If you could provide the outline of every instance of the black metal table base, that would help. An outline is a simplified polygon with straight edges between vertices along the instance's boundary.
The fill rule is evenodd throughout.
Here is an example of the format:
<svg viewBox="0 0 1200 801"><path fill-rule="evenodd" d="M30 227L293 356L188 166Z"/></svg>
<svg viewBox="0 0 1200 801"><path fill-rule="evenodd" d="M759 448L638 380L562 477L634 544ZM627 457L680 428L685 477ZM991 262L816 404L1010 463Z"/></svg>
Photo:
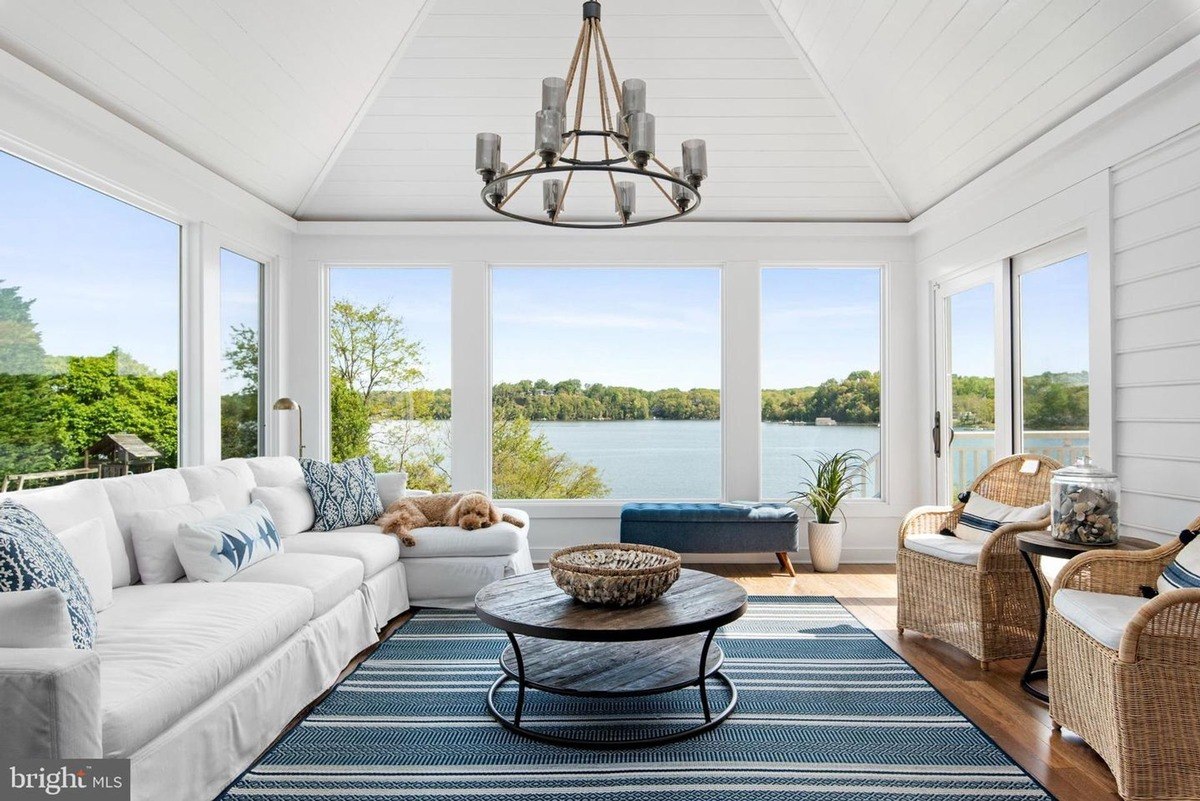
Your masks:
<svg viewBox="0 0 1200 801"><path fill-rule="evenodd" d="M1022 550L1021 554L1034 580L1039 606L1039 627L1034 651L1026 668L1020 682L1022 689L1028 694L1044 702L1049 703L1049 695L1033 685L1032 681L1048 679L1048 669L1038 667L1044 647L1047 622L1047 603L1039 571L1029 552Z"/></svg>
<svg viewBox="0 0 1200 801"><path fill-rule="evenodd" d="M515 677L501 658L502 675L490 686L486 697L488 712L506 730L542 742L563 746L592 749L621 749L668 744L699 735L715 728L730 716L738 703L738 691L732 681L720 671L720 661L713 670L708 669L708 655L716 629L709 632L700 655L699 668L696 680L656 688L632 691L598 691L580 692L547 686L531 680L525 674L525 668L519 645L514 635L508 634L517 666ZM704 721L695 726L658 736L622 739L600 739L580 737L565 737L527 727L520 722L524 711L527 690L534 689L561 695L580 697L613 698L662 694L693 686L698 686ZM517 701L511 719L501 712L496 702L496 694L509 680L517 683ZM727 705L715 714L710 707L707 684L709 679L717 680L725 686L730 696Z"/></svg>

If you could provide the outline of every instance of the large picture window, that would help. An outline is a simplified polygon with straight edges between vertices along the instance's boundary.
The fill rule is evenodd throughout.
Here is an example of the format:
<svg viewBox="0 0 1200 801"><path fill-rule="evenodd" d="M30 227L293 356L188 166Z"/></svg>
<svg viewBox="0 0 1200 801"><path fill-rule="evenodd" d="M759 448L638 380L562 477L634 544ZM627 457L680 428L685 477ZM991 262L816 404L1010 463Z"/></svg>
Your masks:
<svg viewBox="0 0 1200 801"><path fill-rule="evenodd" d="M178 452L178 415L180 226L4 153L0 153L0 476L80 470L87 464L94 472L124 469L106 465L98 452L86 453L109 434L133 434L157 452L157 467L175 466ZM51 479L43 476L24 480L27 487Z"/></svg>
<svg viewBox="0 0 1200 801"><path fill-rule="evenodd" d="M258 456L261 452L262 422L260 385L262 361L262 263L223 248L220 252L220 306L222 349L221 413L221 458Z"/></svg>
<svg viewBox="0 0 1200 801"><path fill-rule="evenodd" d="M331 456L338 461L370 454L378 470L406 470L409 488L448 492L451 478L450 449L450 269L441 268L371 267L332 267L329 272L329 340Z"/></svg>
<svg viewBox="0 0 1200 801"><path fill-rule="evenodd" d="M802 461L837 452L857 451L867 464L867 475L859 490L862 497L880 496L879 467L881 460L881 268L783 268L765 268L762 273L762 497L782 500L798 489L806 468Z"/></svg>
<svg viewBox="0 0 1200 801"><path fill-rule="evenodd" d="M721 364L720 273L716 268L513 268L492 270L493 495L504 498L714 499L721 497Z"/></svg>

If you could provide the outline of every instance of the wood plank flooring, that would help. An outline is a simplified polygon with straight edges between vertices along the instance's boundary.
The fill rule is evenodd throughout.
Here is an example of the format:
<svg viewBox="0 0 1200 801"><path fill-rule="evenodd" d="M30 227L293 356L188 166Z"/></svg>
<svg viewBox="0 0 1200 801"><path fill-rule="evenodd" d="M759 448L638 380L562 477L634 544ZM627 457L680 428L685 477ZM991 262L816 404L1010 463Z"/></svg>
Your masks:
<svg viewBox="0 0 1200 801"><path fill-rule="evenodd" d="M1023 659L993 662L989 671L981 671L973 659L951 647L909 631L899 638L896 631L896 582L894 565L844 565L838 574L816 574L808 565L797 565L795 578L768 564L687 565L736 580L751 594L833 596L898 653L1016 761L1061 801L1120 801L1111 773L1101 759L1071 731L1053 732L1046 706L1023 693L1018 684L1026 663ZM412 615L408 612L392 621L380 637L385 640ZM342 679L375 650L372 646L355 658L342 674ZM288 731L311 710L320 698L293 719Z"/></svg>

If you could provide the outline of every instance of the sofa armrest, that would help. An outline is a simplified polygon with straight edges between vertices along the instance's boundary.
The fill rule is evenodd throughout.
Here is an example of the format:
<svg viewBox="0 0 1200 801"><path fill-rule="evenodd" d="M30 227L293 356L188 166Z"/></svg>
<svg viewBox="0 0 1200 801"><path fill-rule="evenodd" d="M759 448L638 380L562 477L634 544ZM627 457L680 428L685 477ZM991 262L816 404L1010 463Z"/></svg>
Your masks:
<svg viewBox="0 0 1200 801"><path fill-rule="evenodd" d="M90 759L103 757L100 689L100 658L94 651L67 648L0 648L0 754L11 759Z"/></svg>

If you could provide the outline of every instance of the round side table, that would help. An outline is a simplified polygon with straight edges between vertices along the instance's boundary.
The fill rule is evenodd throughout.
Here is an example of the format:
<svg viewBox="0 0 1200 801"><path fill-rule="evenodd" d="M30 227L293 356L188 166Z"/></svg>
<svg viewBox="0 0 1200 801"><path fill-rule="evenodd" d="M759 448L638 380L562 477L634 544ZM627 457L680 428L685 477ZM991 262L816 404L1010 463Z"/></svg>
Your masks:
<svg viewBox="0 0 1200 801"><path fill-rule="evenodd" d="M1138 551L1159 547L1160 543L1138 538L1122 537L1116 544L1105 546L1088 546L1061 541L1044 532L1027 532L1016 535L1017 547L1033 577L1039 604L1039 628L1034 652L1021 679L1021 686L1028 694L1044 702L1049 702L1049 695L1033 685L1033 681L1046 679L1049 671L1043 667L1038 667L1044 646L1048 611L1048 601L1043 585L1042 576L1033 559L1035 555L1069 560L1077 555L1097 550Z"/></svg>

